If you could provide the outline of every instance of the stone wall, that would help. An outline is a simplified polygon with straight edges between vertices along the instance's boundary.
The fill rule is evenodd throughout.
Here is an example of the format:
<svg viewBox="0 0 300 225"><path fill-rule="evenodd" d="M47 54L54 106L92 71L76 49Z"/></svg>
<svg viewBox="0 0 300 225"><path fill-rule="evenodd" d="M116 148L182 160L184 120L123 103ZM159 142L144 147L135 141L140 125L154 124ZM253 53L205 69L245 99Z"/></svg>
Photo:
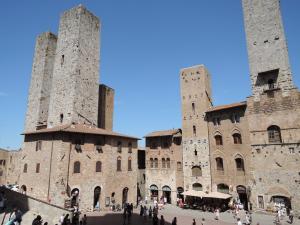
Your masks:
<svg viewBox="0 0 300 225"><path fill-rule="evenodd" d="M282 94L287 95L289 89L293 88L293 85L288 55L288 51L281 16L279 0L243 0L244 21L247 41L248 55L249 61L252 92L256 99L258 99L263 90L268 89L268 80L272 78L275 83L275 87L279 87L283 90ZM270 75L264 74L258 75L260 73L274 70L279 68L279 74L274 76L268 77Z"/></svg>
<svg viewBox="0 0 300 225"><path fill-rule="evenodd" d="M177 189L179 187L183 187L182 161L182 153L181 136L180 139L180 144L174 142L173 136L158 136L154 137L146 137L146 175L145 194L150 200L151 194L150 186L153 185L157 186L158 190L158 198L163 197L163 187L169 187L171 190L171 203L176 205ZM151 162L150 159L158 159L158 167L151 166ZM167 159L170 159L170 167L168 167L167 163ZM156 148L152 148L151 145L155 143ZM164 142L169 143L168 146L164 146ZM162 158L166 160L163 166ZM180 165L178 168L178 163Z"/></svg>
<svg viewBox="0 0 300 225"><path fill-rule="evenodd" d="M108 130L113 130L113 121L114 101L114 89L102 84L100 84L99 87L99 92L98 119L98 127L101 128Z"/></svg>
<svg viewBox="0 0 300 225"><path fill-rule="evenodd" d="M286 197L291 200L292 207L298 215L300 212L300 178L299 174L300 170L299 164L300 156L300 94L298 90L294 89L290 91L290 96L284 97L281 90L274 91L271 96L269 92L261 95L259 102L255 101L253 97L248 98L248 107L247 111L249 124L252 156L251 165L251 172L254 178L248 182L252 189L252 201L256 207L261 207L258 203L258 196L262 196L264 201L263 208L271 207L271 197L277 195ZM274 143L270 142L269 138L268 129L271 125L279 126L281 135L281 141Z"/></svg>
<svg viewBox="0 0 300 225"><path fill-rule="evenodd" d="M48 123L49 128L50 127L62 124L69 124L73 122L80 123L92 124L97 126L98 106L98 93L99 71L99 56L100 52L99 41L99 32L100 26L99 19L89 12L82 6L78 6L63 13L60 20L56 53L54 65L52 92L51 93Z"/></svg>
<svg viewBox="0 0 300 225"><path fill-rule="evenodd" d="M72 190L76 187L79 191L79 205L81 209L91 209L93 205L94 190L98 185L101 189L100 207L103 209L105 205L105 198L110 196L115 191L115 203L122 204L122 192L124 188L128 187L128 202L136 203L137 194L137 140L119 137L94 135L90 134L54 133L45 133L47 134L26 135L22 155L22 172L19 181L20 186L25 185L27 190L27 194L37 198L63 207L66 199L68 199ZM81 147L82 151L76 151L75 144L78 139L83 141ZM74 173L74 164L76 161L80 162L80 173ZM122 171L117 171L117 158L121 156L122 167ZM102 161L101 172L96 172L96 161ZM36 150L37 141L42 141L41 150ZM118 153L118 142L122 142L122 152ZM36 173L36 164L40 162L40 171ZM128 159L131 158L131 170L128 170ZM131 141L132 145L132 153L129 152L128 145ZM97 145L101 145L101 152L96 149ZM27 172L24 172L24 164L27 163Z"/></svg>
<svg viewBox="0 0 300 225"><path fill-rule="evenodd" d="M202 65L183 69L180 71L180 75L182 112L183 162L184 186L184 190L192 189L192 185L195 183L200 183L204 190L211 190L211 176L209 154L209 149L208 130L207 123L204 119L205 113L212 104L211 96L210 75L206 68ZM195 166L199 166L202 171L202 176L192 176L192 168Z"/></svg>
<svg viewBox="0 0 300 225"><path fill-rule="evenodd" d="M32 131L41 126L46 126L47 124L49 105L51 88L52 86L52 79L56 47L57 39L56 35L49 32L41 34L37 37L33 62L32 69L31 81L30 86L28 97L27 110L25 124L25 131Z"/></svg>
<svg viewBox="0 0 300 225"><path fill-rule="evenodd" d="M250 146L248 122L247 118L245 115L246 105L235 107L222 110L213 111L208 113L206 118L207 118L209 125L210 154L212 177L213 190L217 192L217 184L225 184L229 187L232 187L232 190L236 190L236 187L240 185L247 187L250 176L250 162L251 150ZM236 158L242 158L244 163L244 170L238 170L235 161ZM223 170L217 168L216 158L220 157L223 161ZM223 141L223 145L216 145L215 135L221 135ZM233 134L241 134L241 143L234 143ZM220 124L214 123L214 119L220 118Z"/></svg>

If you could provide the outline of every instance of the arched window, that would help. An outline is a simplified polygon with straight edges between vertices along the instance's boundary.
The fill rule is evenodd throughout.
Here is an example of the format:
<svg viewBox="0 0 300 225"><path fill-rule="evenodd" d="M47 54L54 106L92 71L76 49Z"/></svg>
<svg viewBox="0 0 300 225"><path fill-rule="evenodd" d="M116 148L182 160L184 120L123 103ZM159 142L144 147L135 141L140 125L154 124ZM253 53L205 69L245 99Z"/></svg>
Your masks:
<svg viewBox="0 0 300 225"><path fill-rule="evenodd" d="M195 183L192 185L192 189L196 191L202 191L203 189L201 184L199 183Z"/></svg>
<svg viewBox="0 0 300 225"><path fill-rule="evenodd" d="M166 168L166 163L165 158L162 158L162 168Z"/></svg>
<svg viewBox="0 0 300 225"><path fill-rule="evenodd" d="M235 160L237 171L245 171L244 166L244 162L243 158L239 157L238 157L236 158L235 159Z"/></svg>
<svg viewBox="0 0 300 225"><path fill-rule="evenodd" d="M120 141L118 141L117 145L117 149L118 153L121 153L122 151L122 142Z"/></svg>
<svg viewBox="0 0 300 225"><path fill-rule="evenodd" d="M102 165L101 161L97 161L96 164L96 172L101 172L102 170Z"/></svg>
<svg viewBox="0 0 300 225"><path fill-rule="evenodd" d="M281 132L279 127L274 125L273 125L269 127L268 126L267 132L268 130L268 134L269 142L272 143L281 143L282 141L281 136Z"/></svg>
<svg viewBox="0 0 300 225"><path fill-rule="evenodd" d="M118 157L117 160L117 171L121 171L121 157Z"/></svg>
<svg viewBox="0 0 300 225"><path fill-rule="evenodd" d="M193 177L197 177L202 176L202 170L200 166L196 166L192 167L192 175Z"/></svg>
<svg viewBox="0 0 300 225"><path fill-rule="evenodd" d="M239 133L235 133L231 136L233 137L234 144L242 144L242 139L240 134Z"/></svg>
<svg viewBox="0 0 300 225"><path fill-rule="evenodd" d="M158 159L156 157L154 160L154 167L157 168L158 168Z"/></svg>
<svg viewBox="0 0 300 225"><path fill-rule="evenodd" d="M154 162L153 158L150 158L150 168L154 168Z"/></svg>
<svg viewBox="0 0 300 225"><path fill-rule="evenodd" d="M74 173L80 173L80 163L81 162L78 161L74 162L73 174Z"/></svg>
<svg viewBox="0 0 300 225"><path fill-rule="evenodd" d="M223 145L223 143L222 136L218 134L218 135L215 136L216 145Z"/></svg>
<svg viewBox="0 0 300 225"><path fill-rule="evenodd" d="M132 143L130 141L128 144L128 153L132 153Z"/></svg>
<svg viewBox="0 0 300 225"><path fill-rule="evenodd" d="M229 194L229 186L225 184L221 183L222 184L218 184L217 187L217 191L223 193Z"/></svg>
<svg viewBox="0 0 300 225"><path fill-rule="evenodd" d="M132 171L132 161L130 156L128 159L128 171Z"/></svg>
<svg viewBox="0 0 300 225"><path fill-rule="evenodd" d="M27 163L25 163L23 169L23 173L27 173L28 166Z"/></svg>
<svg viewBox="0 0 300 225"><path fill-rule="evenodd" d="M224 171L223 160L221 157L217 157L216 160L216 166L217 170L222 171Z"/></svg>
<svg viewBox="0 0 300 225"><path fill-rule="evenodd" d="M167 168L170 168L170 158L167 158L166 162L167 166Z"/></svg>

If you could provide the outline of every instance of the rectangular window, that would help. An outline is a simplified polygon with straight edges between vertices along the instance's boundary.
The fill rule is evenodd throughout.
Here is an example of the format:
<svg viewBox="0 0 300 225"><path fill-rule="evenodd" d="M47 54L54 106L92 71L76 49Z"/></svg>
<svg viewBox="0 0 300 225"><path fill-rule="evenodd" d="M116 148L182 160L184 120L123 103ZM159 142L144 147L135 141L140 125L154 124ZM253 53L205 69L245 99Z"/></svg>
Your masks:
<svg viewBox="0 0 300 225"><path fill-rule="evenodd" d="M196 136L196 126L194 124L193 129L193 135Z"/></svg>
<svg viewBox="0 0 300 225"><path fill-rule="evenodd" d="M40 171L40 163L37 163L36 166L36 173L39 173Z"/></svg>
<svg viewBox="0 0 300 225"><path fill-rule="evenodd" d="M295 149L292 147L290 147L289 150L290 153L293 154L295 153Z"/></svg>
<svg viewBox="0 0 300 225"><path fill-rule="evenodd" d="M213 122L214 126L218 126L222 123L220 123L220 118L218 117L214 118L213 117Z"/></svg>
<svg viewBox="0 0 300 225"><path fill-rule="evenodd" d="M262 209L264 209L264 201L263 196L258 196L258 207Z"/></svg>
<svg viewBox="0 0 300 225"><path fill-rule="evenodd" d="M192 111L194 115L195 113L195 103L192 103Z"/></svg>
<svg viewBox="0 0 300 225"><path fill-rule="evenodd" d="M132 171L132 165L131 160L128 160L128 171Z"/></svg>
<svg viewBox="0 0 300 225"><path fill-rule="evenodd" d="M38 151L42 149L42 141L40 140L36 142L36 151Z"/></svg>

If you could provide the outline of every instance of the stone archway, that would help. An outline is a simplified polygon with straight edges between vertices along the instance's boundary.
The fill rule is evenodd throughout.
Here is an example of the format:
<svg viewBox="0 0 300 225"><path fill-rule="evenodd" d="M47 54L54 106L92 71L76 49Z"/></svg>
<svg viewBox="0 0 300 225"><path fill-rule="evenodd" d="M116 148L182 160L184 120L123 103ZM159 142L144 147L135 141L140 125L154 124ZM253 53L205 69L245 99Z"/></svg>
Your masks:
<svg viewBox="0 0 300 225"><path fill-rule="evenodd" d="M101 192L101 188L102 187L98 186L96 188L95 186L94 192L93 205L94 209L99 210L100 210L100 202Z"/></svg>
<svg viewBox="0 0 300 225"><path fill-rule="evenodd" d="M125 187L122 192L122 206L123 208L125 204L128 203L128 193L129 189L126 187Z"/></svg>

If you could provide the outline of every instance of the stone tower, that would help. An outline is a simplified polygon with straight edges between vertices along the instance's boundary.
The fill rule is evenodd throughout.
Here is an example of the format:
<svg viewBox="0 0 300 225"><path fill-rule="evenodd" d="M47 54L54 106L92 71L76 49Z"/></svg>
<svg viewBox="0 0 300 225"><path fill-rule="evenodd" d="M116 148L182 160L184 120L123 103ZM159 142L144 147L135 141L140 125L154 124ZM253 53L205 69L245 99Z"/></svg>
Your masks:
<svg viewBox="0 0 300 225"><path fill-rule="evenodd" d="M195 189L199 190L199 184L201 185L203 191L211 191L211 176L209 156L208 125L204 118L205 113L212 104L211 96L210 75L206 68L202 65L198 65L191 67L182 69L180 72L181 94L182 110L182 130L183 152L183 163L184 185L185 190Z"/></svg>
<svg viewBox="0 0 300 225"><path fill-rule="evenodd" d="M243 0L244 21L247 41L248 55L250 68L250 72L252 88L252 92L256 99L259 99L260 94L271 89L281 89L284 96L289 95L289 90L293 88L291 70L289 62L287 46L281 17L279 0Z"/></svg>
<svg viewBox="0 0 300 225"><path fill-rule="evenodd" d="M55 35L49 32L45 32L38 36L36 42L32 71L30 87L28 99L27 110L25 124L25 131L27 132L46 127L47 126L47 122L49 105L51 88L53 70L57 39Z"/></svg>
<svg viewBox="0 0 300 225"><path fill-rule="evenodd" d="M99 109L98 116L98 127L101 128L111 131L112 131L113 127L113 120L114 100L114 89L111 88L103 84L99 85L99 102L98 111Z"/></svg>
<svg viewBox="0 0 300 225"><path fill-rule="evenodd" d="M50 103L48 121L48 127L73 123L83 123L97 126L98 108L98 93L99 89L98 85L99 77L99 32L100 26L99 19L81 5L63 13L60 20L56 53L54 65L52 89Z"/></svg>

